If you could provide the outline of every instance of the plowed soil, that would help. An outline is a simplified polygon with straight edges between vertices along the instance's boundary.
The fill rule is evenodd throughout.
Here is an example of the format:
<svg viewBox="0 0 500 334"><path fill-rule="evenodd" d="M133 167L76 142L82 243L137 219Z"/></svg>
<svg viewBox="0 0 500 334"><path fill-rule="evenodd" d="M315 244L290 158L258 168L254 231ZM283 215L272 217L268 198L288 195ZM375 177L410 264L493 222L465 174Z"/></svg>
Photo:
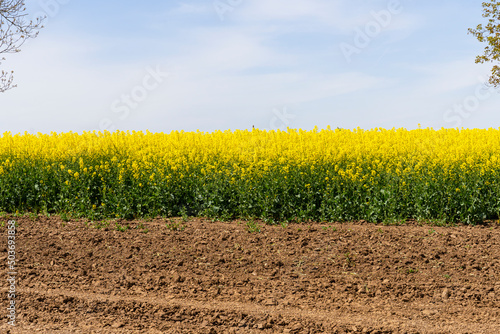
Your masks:
<svg viewBox="0 0 500 334"><path fill-rule="evenodd" d="M65 222L55 217L17 217L16 250L17 269L16 284L16 327L7 324L7 226L3 223L0 247L4 273L2 281L1 333L350 333L500 333L500 224L493 222L478 226L436 227L411 221L401 226L387 226L361 222L356 223L268 225L258 222L249 229L245 222L215 222L199 219L185 221L176 218L175 224L159 218L151 221ZM129 230L119 231L118 227L129 225Z"/></svg>

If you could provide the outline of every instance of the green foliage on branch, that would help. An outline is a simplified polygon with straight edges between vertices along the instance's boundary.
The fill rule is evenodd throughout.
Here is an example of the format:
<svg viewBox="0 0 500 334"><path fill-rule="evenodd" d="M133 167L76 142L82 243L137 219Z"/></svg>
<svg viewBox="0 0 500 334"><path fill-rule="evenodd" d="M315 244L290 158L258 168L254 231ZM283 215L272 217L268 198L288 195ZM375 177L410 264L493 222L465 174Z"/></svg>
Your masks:
<svg viewBox="0 0 500 334"><path fill-rule="evenodd" d="M481 43L485 42L488 44L485 48L484 54L476 57L476 63L494 62L500 60L500 1L490 0L490 2L483 2L483 17L489 18L488 24L484 26L480 24L474 29L470 28L468 29L469 33L475 36ZM491 71L491 75L489 79L490 84L496 87L500 85L500 66L494 65Z"/></svg>

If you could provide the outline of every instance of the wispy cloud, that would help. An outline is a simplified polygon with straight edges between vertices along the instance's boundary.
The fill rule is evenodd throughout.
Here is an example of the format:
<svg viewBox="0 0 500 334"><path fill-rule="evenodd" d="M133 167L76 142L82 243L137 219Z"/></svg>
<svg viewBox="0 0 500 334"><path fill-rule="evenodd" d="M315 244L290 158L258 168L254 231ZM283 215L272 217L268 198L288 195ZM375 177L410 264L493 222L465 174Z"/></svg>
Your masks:
<svg viewBox="0 0 500 334"><path fill-rule="evenodd" d="M352 43L356 32L377 21L375 13L387 10L388 1L292 0L221 1L232 6L221 22L212 0L184 0L156 4L151 8L134 2L107 3L101 12L91 10L100 3L91 0L87 3L69 2L37 39L26 44L22 53L10 56L2 66L14 69L19 87L0 96L1 130L77 131L97 129L102 118L111 118L120 129L151 129L157 131L176 129L196 129L207 130L248 127L253 124L268 127L274 109L286 106L295 116L293 126L302 127L323 126L336 124L346 127L404 126L413 127L418 123L441 126L443 111L456 101L461 102L477 84L479 75L487 76L489 68L476 65L472 62L480 47L473 49L465 29L476 20L470 20L472 4L454 3L427 4L401 0L404 10L391 18L390 24L381 25L380 33L348 64L338 46L342 43ZM147 66L158 66L172 74L130 113L130 117L118 121L112 110L112 103L142 83ZM466 121L472 124L497 110L500 103L493 96ZM450 9L457 18L441 29L443 13ZM94 13L95 26L84 25L89 12ZM133 21L123 21L131 17L138 12Z"/></svg>

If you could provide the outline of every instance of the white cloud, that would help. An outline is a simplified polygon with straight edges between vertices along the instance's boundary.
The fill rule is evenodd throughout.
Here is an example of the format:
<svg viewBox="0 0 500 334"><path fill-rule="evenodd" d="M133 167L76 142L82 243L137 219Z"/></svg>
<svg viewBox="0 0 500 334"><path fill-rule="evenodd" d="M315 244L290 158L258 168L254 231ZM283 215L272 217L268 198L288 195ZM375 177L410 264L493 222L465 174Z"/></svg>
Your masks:
<svg viewBox="0 0 500 334"><path fill-rule="evenodd" d="M205 14L212 10L211 6L209 6L205 4L195 4L183 2L178 1L177 6L172 9L167 13L170 15L175 15L179 14L186 15L201 14Z"/></svg>
<svg viewBox="0 0 500 334"><path fill-rule="evenodd" d="M68 17L58 26L25 45L22 53L10 56L1 68L14 69L19 87L0 96L0 133L7 130L15 132L31 128L36 131L78 131L98 128L100 119L110 118L119 129L151 128L156 131L199 128L203 130L245 127L261 123L267 128L275 106L287 106L298 115L293 126L302 127L312 124L340 124L347 127L402 126L415 126L419 118L421 123L438 124L445 110L457 100L463 100L462 94L479 83L478 74L488 75L489 68L476 65L464 55L443 59L437 51L433 63L423 60L410 65L393 64L390 57L380 56L379 61L364 61L377 52L363 52L363 60L349 66L339 57L338 43L351 41L355 27L362 27L374 17L369 12L386 9L387 1L367 2L346 2L338 0L246 0L229 13L230 21L220 22L211 2L180 2L167 15L192 17L187 24L179 23L173 31L163 32L165 15L161 20L153 13L142 38L140 34L130 37L126 31L119 37L131 44L143 42L133 57L123 57L124 46L119 39L110 44L111 37L104 31L101 37L89 36L87 32L64 29L72 20ZM389 33L379 40L390 47L387 52L397 49L400 64L417 48L430 48L426 40L411 36L411 32L422 28L422 14L404 10L382 31ZM142 83L147 65L173 71L172 75L132 111L127 119L119 119L111 109L111 103ZM406 44L398 42L411 37L415 49L405 50ZM497 103L491 98L484 106L494 111ZM213 21L197 20L207 13L213 16ZM299 52L295 51L302 42L308 42ZM110 45L121 46L120 51L114 51ZM308 41L316 32L319 38Z"/></svg>
<svg viewBox="0 0 500 334"><path fill-rule="evenodd" d="M241 5L241 15L240 17L257 21L262 20L294 20L302 18L306 18L310 19L319 18L323 19L338 12L339 5L339 1L329 0L331 1L310 0L306 1L302 0L276 0L272 1L260 0L256 0L252 1L248 1Z"/></svg>
<svg viewBox="0 0 500 334"><path fill-rule="evenodd" d="M15 81L18 87L8 91L0 96L0 113L4 121L0 122L0 132L9 130L16 132L30 130L47 132L51 130L60 131L79 131L90 127L97 128L101 119L111 114L110 105L124 93L129 93L134 86L141 83L145 73L146 64L118 64L114 66L95 64L86 60L87 51L96 49L100 46L81 39L65 40L55 38L36 40L28 44L21 53L13 55L2 65L15 70Z"/></svg>
<svg viewBox="0 0 500 334"><path fill-rule="evenodd" d="M469 59L465 59L459 60L457 59L449 62L442 62L415 66L411 66L410 69L419 73L425 77L425 84L422 88L422 92L425 92L428 96L429 94L438 95L459 91L467 87L476 86L482 82L486 81L489 75L489 65L478 65Z"/></svg>

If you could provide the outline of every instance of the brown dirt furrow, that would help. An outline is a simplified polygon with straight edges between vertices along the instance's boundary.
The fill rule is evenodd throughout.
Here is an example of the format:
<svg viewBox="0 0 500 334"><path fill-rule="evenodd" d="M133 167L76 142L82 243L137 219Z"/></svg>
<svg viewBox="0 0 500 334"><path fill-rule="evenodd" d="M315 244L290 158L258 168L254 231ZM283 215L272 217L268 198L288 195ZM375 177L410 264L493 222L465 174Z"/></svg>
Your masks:
<svg viewBox="0 0 500 334"><path fill-rule="evenodd" d="M245 222L213 222L201 219L168 221L157 219L153 221L63 222L56 217L40 217L34 220L20 217L16 234L16 316L17 326L13 328L5 321L0 324L0 333L326 333L500 333L500 225L495 222L479 226L439 227L410 222L402 226L384 226L363 222L326 224L318 223L270 226L258 221L249 228ZM0 263L7 263L7 228L0 225ZM0 287L2 310L8 304L6 279Z"/></svg>
<svg viewBox="0 0 500 334"><path fill-rule="evenodd" d="M164 299L153 296L138 297L110 295L58 289L43 291L28 288L20 292L29 300L41 302L39 312L50 315L50 322L55 324L47 333L57 331L61 333L72 329L58 330L63 324L70 325L74 330L85 331L89 322L86 316L75 322L71 322L72 314L58 313L52 310L61 311L58 307L46 310L42 305L56 305L62 303L71 303L71 308L84 310L83 315L96 319L99 323L92 323L92 327L97 327L108 332L118 333L130 331L147 332L160 328L164 331L190 330L201 331L205 328L208 334L212 328L216 333L222 315L235 325L233 330L246 332L253 331L261 333L288 332L315 324L318 330L337 332L363 332L397 333L401 332L418 333L500 333L500 324L474 324L448 319L440 323L431 320L409 319L395 315L402 309L397 304L380 312L355 312L327 311L289 307L264 306L252 303L206 301L202 302L178 299ZM111 311L107 308L90 310L87 306L99 303L112 306ZM417 312L418 306L406 307L408 313ZM122 317L134 308L134 316ZM135 328L124 329L112 328L130 326ZM216 320L209 321L203 320L211 317ZM246 319L245 324L239 319ZM257 329L252 329L252 322ZM50 327L48 322L44 326Z"/></svg>

